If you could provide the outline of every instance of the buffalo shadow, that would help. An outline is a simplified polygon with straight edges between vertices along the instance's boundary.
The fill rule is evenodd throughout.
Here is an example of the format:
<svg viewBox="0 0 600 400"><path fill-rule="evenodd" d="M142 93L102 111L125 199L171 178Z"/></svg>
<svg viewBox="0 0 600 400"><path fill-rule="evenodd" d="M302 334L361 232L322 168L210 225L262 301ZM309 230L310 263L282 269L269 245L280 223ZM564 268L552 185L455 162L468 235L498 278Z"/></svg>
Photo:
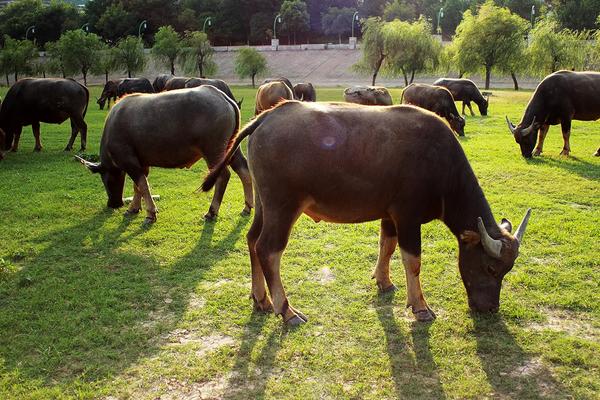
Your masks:
<svg viewBox="0 0 600 400"><path fill-rule="evenodd" d="M557 167L588 180L593 180L597 181L600 180L600 168L594 164L574 156L563 157L562 155L560 159L542 156L537 156L530 159L526 159L526 162L530 165L548 165L552 167ZM545 150L546 153L549 150Z"/></svg>

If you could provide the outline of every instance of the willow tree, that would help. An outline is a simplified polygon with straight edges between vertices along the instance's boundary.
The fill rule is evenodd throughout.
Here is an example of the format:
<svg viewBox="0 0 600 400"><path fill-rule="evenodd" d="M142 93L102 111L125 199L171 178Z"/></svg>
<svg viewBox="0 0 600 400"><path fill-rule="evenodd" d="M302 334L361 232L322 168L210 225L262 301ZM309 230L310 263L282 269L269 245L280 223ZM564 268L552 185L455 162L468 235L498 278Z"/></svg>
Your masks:
<svg viewBox="0 0 600 400"><path fill-rule="evenodd" d="M184 70L187 74L194 74L198 73L200 77L205 77L214 74L217 69L217 65L212 59L214 51L211 46L207 35L203 32L196 31L192 32L186 32L184 39L181 57Z"/></svg>
<svg viewBox="0 0 600 400"><path fill-rule="evenodd" d="M171 69L171 75L175 75L175 64L177 59L180 55L182 50L181 38L177 32L170 26L161 26L155 35L155 43L151 50L152 55L160 62Z"/></svg>
<svg viewBox="0 0 600 400"><path fill-rule="evenodd" d="M131 78L135 73L140 72L145 68L146 62L142 40L139 37L129 36L120 40L114 50L114 55L116 64L127 72L129 78Z"/></svg>
<svg viewBox="0 0 600 400"><path fill-rule="evenodd" d="M251 77L252 81L252 87L255 88L255 76L266 73L268 69L265 57L256 50L252 48L243 48L238 53L235 59L235 72L241 78Z"/></svg>
<svg viewBox="0 0 600 400"><path fill-rule="evenodd" d="M370 17L362 25L362 52L361 59L352 67L355 71L372 74L372 85L375 85L377 77L381 69L386 58L386 54L384 46L384 41L383 30L384 24L379 17Z"/></svg>

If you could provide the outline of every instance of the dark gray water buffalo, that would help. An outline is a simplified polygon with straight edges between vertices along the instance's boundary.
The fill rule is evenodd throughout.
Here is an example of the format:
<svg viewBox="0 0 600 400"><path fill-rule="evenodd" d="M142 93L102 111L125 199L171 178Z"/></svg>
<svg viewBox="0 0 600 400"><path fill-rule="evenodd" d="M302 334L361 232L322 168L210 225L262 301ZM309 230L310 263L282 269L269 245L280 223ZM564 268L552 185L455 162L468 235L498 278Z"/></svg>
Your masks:
<svg viewBox="0 0 600 400"><path fill-rule="evenodd" d="M114 104L118 97L118 86L121 80L109 80L105 85L101 94L100 98L98 98L97 103L102 111L108 101L107 108L110 108L110 102L112 98Z"/></svg>
<svg viewBox="0 0 600 400"><path fill-rule="evenodd" d="M238 102L235 98L230 88L227 83L222 80L218 79L194 78L189 78L185 83L184 87L187 88L197 87L203 85L209 85L217 88L223 92L231 99L237 104L240 109L244 98Z"/></svg>
<svg viewBox="0 0 600 400"><path fill-rule="evenodd" d="M451 128L461 136L464 136L464 130L465 122L464 118L460 117L451 93L446 88L424 84L413 83L404 89L402 94L401 103L410 104L426 109L435 113L441 117L447 120Z"/></svg>
<svg viewBox="0 0 600 400"><path fill-rule="evenodd" d="M366 105L392 105L393 103L392 98L389 92L385 87L373 86L355 86L344 89L344 99L346 102Z"/></svg>
<svg viewBox="0 0 600 400"><path fill-rule="evenodd" d="M238 132L240 113L237 105L218 89L209 86L153 94L133 94L124 98L115 105L107 117L100 146L100 163L92 163L80 159L91 171L100 174L108 196L108 207L117 208L123 206L122 194L126 173L134 182L134 198L126 214L137 214L140 210L142 197L146 208L146 222L155 222L157 210L149 189L147 178L150 167L174 168L188 168L204 157L209 167L214 167L223 155L230 138ZM232 155L230 165L242 180L245 196L245 213L249 213L253 203L251 181L246 160L239 149ZM230 175L226 168L220 172L212 202L205 218L214 219L217 215Z"/></svg>
<svg viewBox="0 0 600 400"><path fill-rule="evenodd" d="M303 212L317 222L357 223L381 219L379 258L373 274L381 291L394 289L389 273L389 261L395 249L399 244L407 278L408 304L418 320L428 321L435 317L424 298L419 279L421 264L421 225L435 219L443 221L457 238L459 250L459 270L465 286L471 309L482 312L497 312L503 277L513 268L529 217L529 211L514 235L510 233L512 227L508 219L498 225L475 175L459 143L446 123L434 114L413 106L367 107L344 103L311 103L288 101L262 114L248 125L235 137L222 161L208 175L202 186L203 190L209 190L235 153L242 140L249 136L248 153L255 191L256 210L254 220L247 237L252 268L252 295L256 308L266 311L272 309L291 325L306 322L306 317L289 304L280 276L280 261L294 223ZM265 278L271 297L266 293Z"/></svg>
<svg viewBox="0 0 600 400"><path fill-rule="evenodd" d="M168 91L185 88L185 85L187 81L192 78L186 77L173 77L166 82L163 90Z"/></svg>
<svg viewBox="0 0 600 400"><path fill-rule="evenodd" d="M256 93L255 112L255 116L266 110L270 109L283 100L293 100L294 96L293 93L285 83L281 81L274 81L260 85Z"/></svg>
<svg viewBox="0 0 600 400"><path fill-rule="evenodd" d="M173 75L165 74L159 74L154 80L152 84L155 93L158 93L163 91L168 81L174 77Z"/></svg>
<svg viewBox="0 0 600 400"><path fill-rule="evenodd" d="M446 87L452 94L455 101L462 101L463 104L462 109L462 114L465 115L465 104L469 109L473 117L474 114L471 106L471 102L475 102L477 105L482 116L486 116L488 108L489 102L478 89L474 82L468 79L462 79L442 78L435 81L432 85Z"/></svg>
<svg viewBox="0 0 600 400"><path fill-rule="evenodd" d="M133 93L154 93L154 89L150 81L146 78L126 78L121 80L117 88L117 93L118 97Z"/></svg>
<svg viewBox="0 0 600 400"><path fill-rule="evenodd" d="M89 93L86 87L71 79L46 78L40 79L26 78L18 81L11 87L7 93L0 109L0 129L5 132L1 150L8 150L17 151L20 137L23 126L31 125L35 141L35 151L40 151L42 147L40 136L40 122L56 124L60 124L69 118L71 123L71 137L64 151L71 150L77 134L81 133L81 150L85 150L87 137L87 125L84 120L89 102Z"/></svg>
<svg viewBox="0 0 600 400"><path fill-rule="evenodd" d="M315 89L311 83L299 83L294 86L294 94L296 99L301 101L316 102L316 93Z"/></svg>
<svg viewBox="0 0 600 400"><path fill-rule="evenodd" d="M570 140L571 120L593 121L600 118L600 72L583 72L559 71L545 77L537 87L528 104L521 122L515 127L506 116L508 126L516 141L520 146L523 157L530 158L537 140L537 145L534 155L542 154L544 140L550 125L561 124L564 145L560 154L568 156L570 152ZM539 138L537 134L539 130Z"/></svg>

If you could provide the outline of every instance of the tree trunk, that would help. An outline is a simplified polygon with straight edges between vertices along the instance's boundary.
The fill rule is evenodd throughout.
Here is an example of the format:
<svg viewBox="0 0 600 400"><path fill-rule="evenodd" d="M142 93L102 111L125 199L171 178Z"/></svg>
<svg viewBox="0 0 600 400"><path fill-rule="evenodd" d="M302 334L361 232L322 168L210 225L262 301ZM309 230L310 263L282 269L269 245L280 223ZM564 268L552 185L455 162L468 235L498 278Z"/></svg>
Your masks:
<svg viewBox="0 0 600 400"><path fill-rule="evenodd" d="M252 74L252 87L255 88L255 75L257 74Z"/></svg>
<svg viewBox="0 0 600 400"><path fill-rule="evenodd" d="M514 85L514 90L517 91L519 90L519 87L517 79L515 74L514 71L511 71L511 77L513 81Z"/></svg>
<svg viewBox="0 0 600 400"><path fill-rule="evenodd" d="M458 78L462 78L463 77L465 72L463 71L459 71L459 75Z"/></svg>
<svg viewBox="0 0 600 400"><path fill-rule="evenodd" d="M87 86L87 72L86 70L82 70L83 78L84 82L84 86L88 87Z"/></svg>
<svg viewBox="0 0 600 400"><path fill-rule="evenodd" d="M339 42L340 46L342 43L341 34L338 34Z"/></svg>
<svg viewBox="0 0 600 400"><path fill-rule="evenodd" d="M386 55L381 55L375 67L375 69L372 78L372 86L375 86L376 79L379 71L384 60L385 56Z"/></svg>
<svg viewBox="0 0 600 400"><path fill-rule="evenodd" d="M415 75L415 71L414 69L411 73L411 77L410 82L412 84L414 80Z"/></svg>
<svg viewBox="0 0 600 400"><path fill-rule="evenodd" d="M401 68L403 76L405 83L405 87L408 86L408 78L406 73L403 68L402 70Z"/></svg>
<svg viewBox="0 0 600 400"><path fill-rule="evenodd" d="M490 86L491 68L491 67L486 65L485 70L486 70L485 85L485 89L488 90L489 90Z"/></svg>
<svg viewBox="0 0 600 400"><path fill-rule="evenodd" d="M131 78L131 72L132 71L128 70L128 78Z"/></svg>
<svg viewBox="0 0 600 400"><path fill-rule="evenodd" d="M171 61L171 75L173 75L174 77L175 73L175 68L174 61Z"/></svg>
<svg viewBox="0 0 600 400"><path fill-rule="evenodd" d="M10 86L9 78L9 74L8 73L4 76L6 76L6 80L7 86Z"/></svg>
<svg viewBox="0 0 600 400"><path fill-rule="evenodd" d="M15 84L17 82L18 78L18 73L19 72L15 71Z"/></svg>
<svg viewBox="0 0 600 400"><path fill-rule="evenodd" d="M42 71L43 78L46 78L45 70Z"/></svg>
<svg viewBox="0 0 600 400"><path fill-rule="evenodd" d="M293 34L294 45L296 45L296 31L294 31Z"/></svg>
<svg viewBox="0 0 600 400"><path fill-rule="evenodd" d="M105 72L105 84L108 83L109 77L109 73L107 69Z"/></svg>

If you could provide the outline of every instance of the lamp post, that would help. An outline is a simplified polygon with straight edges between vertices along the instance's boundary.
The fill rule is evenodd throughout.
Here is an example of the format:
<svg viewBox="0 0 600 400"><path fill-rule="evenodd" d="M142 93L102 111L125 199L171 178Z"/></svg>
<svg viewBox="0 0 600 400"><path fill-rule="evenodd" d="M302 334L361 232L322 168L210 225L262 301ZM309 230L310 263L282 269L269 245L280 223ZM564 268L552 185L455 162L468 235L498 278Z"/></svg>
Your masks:
<svg viewBox="0 0 600 400"><path fill-rule="evenodd" d="M281 14L279 14L275 17L273 25L273 39L276 39L276 24L279 23L281 24L282 22Z"/></svg>
<svg viewBox="0 0 600 400"><path fill-rule="evenodd" d="M531 10L531 24L532 28L534 27L535 13L535 5L532 5Z"/></svg>
<svg viewBox="0 0 600 400"><path fill-rule="evenodd" d="M28 27L25 34L25 40L28 40L28 35L31 30L32 34L35 34L35 25L31 25L33 26Z"/></svg>
<svg viewBox="0 0 600 400"><path fill-rule="evenodd" d="M212 18L210 17L208 17L204 20L203 27L202 31L205 32L207 24L210 27L212 24Z"/></svg>
<svg viewBox="0 0 600 400"><path fill-rule="evenodd" d="M352 27L351 32L352 32L351 36L354 37L355 37L354 33L354 29L355 21L357 21L359 20L358 15L359 14L357 10L353 15L352 18Z"/></svg>
<svg viewBox="0 0 600 400"><path fill-rule="evenodd" d="M85 23L81 28L84 32L89 33L89 23Z"/></svg>
<svg viewBox="0 0 600 400"><path fill-rule="evenodd" d="M442 33L440 22L444 15L444 11L443 7L441 7L438 13L437 24L437 31L438 35L441 35Z"/></svg>
<svg viewBox="0 0 600 400"><path fill-rule="evenodd" d="M147 29L147 20L143 20L139 25L138 30L138 38L142 37L141 36L142 29L145 30Z"/></svg>

